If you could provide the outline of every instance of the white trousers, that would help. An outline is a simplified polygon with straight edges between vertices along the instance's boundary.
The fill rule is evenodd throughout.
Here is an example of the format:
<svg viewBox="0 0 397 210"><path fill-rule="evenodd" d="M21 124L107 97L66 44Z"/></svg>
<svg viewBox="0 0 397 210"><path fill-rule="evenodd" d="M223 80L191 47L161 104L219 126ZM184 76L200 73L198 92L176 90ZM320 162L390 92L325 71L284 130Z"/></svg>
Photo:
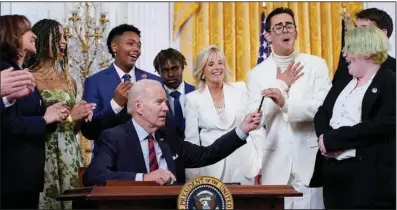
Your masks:
<svg viewBox="0 0 397 210"><path fill-rule="evenodd" d="M296 191L303 193L303 197L286 197L284 201L284 209L324 209L323 195L323 191L322 187L320 188L311 188L305 187L302 181L300 180L298 175L294 169L294 163L292 169L288 183L288 185L292 185Z"/></svg>

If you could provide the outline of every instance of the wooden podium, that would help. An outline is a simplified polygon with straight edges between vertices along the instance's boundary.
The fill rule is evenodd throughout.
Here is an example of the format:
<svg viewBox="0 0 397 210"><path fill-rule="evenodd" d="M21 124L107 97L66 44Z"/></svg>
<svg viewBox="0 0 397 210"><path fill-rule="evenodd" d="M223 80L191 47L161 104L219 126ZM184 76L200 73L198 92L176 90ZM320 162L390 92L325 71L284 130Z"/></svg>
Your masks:
<svg viewBox="0 0 397 210"><path fill-rule="evenodd" d="M133 209L176 209L178 196L183 186L182 185L166 186L146 186L142 185L132 186L124 186L121 184L115 184L111 186L98 186L87 188L80 188L71 190L67 190L57 199L62 200L73 201L73 208L76 209L80 208L89 209L97 208L102 209L120 209L124 208ZM232 193L235 209L284 209L284 197L298 197L303 194L294 190L292 186L286 185L267 185L263 186L255 185L227 185L227 187Z"/></svg>

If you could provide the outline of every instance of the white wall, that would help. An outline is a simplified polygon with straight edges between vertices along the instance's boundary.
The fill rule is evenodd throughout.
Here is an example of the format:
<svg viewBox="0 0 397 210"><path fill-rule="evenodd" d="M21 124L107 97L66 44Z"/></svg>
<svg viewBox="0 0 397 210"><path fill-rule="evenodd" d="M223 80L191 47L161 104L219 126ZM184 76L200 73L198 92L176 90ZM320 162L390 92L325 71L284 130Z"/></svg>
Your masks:
<svg viewBox="0 0 397 210"><path fill-rule="evenodd" d="M396 2L364 2L364 8L377 8L386 12L390 15L393 21L393 32L390 38L389 39L390 46L389 53L391 56L396 57L395 50L395 45L396 31L395 33L396 27L395 22L396 6Z"/></svg>
<svg viewBox="0 0 397 210"><path fill-rule="evenodd" d="M171 43L171 29L172 31L171 21L172 14L170 10L170 2L101 2L102 7L109 13L110 29L120 24L125 23L132 24L141 30L142 53L137 62L137 66L142 69L149 72L155 73L155 71L152 63L156 54L161 50L170 47ZM73 2L1 2L1 15L12 14L21 14L27 16L32 23L32 24L44 18L49 18L57 20L61 23L65 23L66 17L73 9Z"/></svg>

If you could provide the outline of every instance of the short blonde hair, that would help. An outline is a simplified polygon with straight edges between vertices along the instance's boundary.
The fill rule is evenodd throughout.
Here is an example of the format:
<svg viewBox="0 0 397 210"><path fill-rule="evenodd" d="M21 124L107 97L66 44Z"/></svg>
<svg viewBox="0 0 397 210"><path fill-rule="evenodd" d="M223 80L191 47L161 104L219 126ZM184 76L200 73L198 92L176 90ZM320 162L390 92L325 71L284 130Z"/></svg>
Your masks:
<svg viewBox="0 0 397 210"><path fill-rule="evenodd" d="M205 84L205 80L203 77L204 73L204 69L208 63L208 60L212 57L210 56L216 55L220 57L223 61L224 62L225 70L224 82L227 83L231 82L231 72L227 63L226 58L221 50L217 47L213 45L211 45L207 47L200 51L196 58L192 74L198 88L203 88Z"/></svg>
<svg viewBox="0 0 397 210"><path fill-rule="evenodd" d="M375 63L379 64L383 63L387 58L388 44L388 39L386 35L379 28L372 26L365 27L356 27L348 31L345 36L345 45L342 51L345 53L362 56L368 56L374 58L372 59Z"/></svg>

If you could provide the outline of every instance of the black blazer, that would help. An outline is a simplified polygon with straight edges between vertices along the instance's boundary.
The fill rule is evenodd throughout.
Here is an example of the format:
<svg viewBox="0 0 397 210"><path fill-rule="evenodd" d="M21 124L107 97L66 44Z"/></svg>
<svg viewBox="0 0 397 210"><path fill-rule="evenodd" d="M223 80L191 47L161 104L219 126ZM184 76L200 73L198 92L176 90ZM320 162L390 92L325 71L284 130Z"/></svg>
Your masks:
<svg viewBox="0 0 397 210"><path fill-rule="evenodd" d="M136 173L148 173L145 164L140 142L135 129L131 120L124 124L104 131L99 139L99 149L97 153L94 157L91 163L84 173L83 180L85 186L96 185L105 185L107 180L135 180ZM156 134L157 143L158 142L169 169L176 177L178 183L185 183L185 168L194 168L201 167L213 164L224 158L246 143L246 141L240 139L234 129L218 139L211 145L207 147L199 146L190 143L179 139L171 130L160 129Z"/></svg>
<svg viewBox="0 0 397 210"><path fill-rule="evenodd" d="M349 79L337 81L333 86L316 114L314 119L315 129L317 136L323 135L324 144L327 152L351 149L356 149L356 156L358 160L357 169L343 169L352 171L348 173L357 173L356 186L362 186L358 190L360 193L357 198L367 200L383 202L395 202L396 168L396 76L393 71L383 66L374 77L363 98L361 123L354 126L344 126L334 130L329 124L332 114L335 102L340 93L350 81ZM314 187L318 187L323 185L323 176L337 176L337 168L330 168L324 169L324 163L328 161L319 151L317 154L314 173L310 185ZM328 173L322 173L325 169Z"/></svg>
<svg viewBox="0 0 397 210"><path fill-rule="evenodd" d="M332 84L335 84L336 81L343 80L347 79L351 81L352 77L349 73L348 69L348 65L345 58L341 54L338 65L338 67L334 75L332 82ZM388 55L388 56L385 62L383 64L382 62L382 67L384 67L388 68L394 72L396 72L396 59Z"/></svg>
<svg viewBox="0 0 397 210"><path fill-rule="evenodd" d="M26 97L16 100L15 104L2 112L1 119L1 189L2 193L21 191L42 191L44 182L45 145L46 134L56 128L55 126L47 126L43 118L46 108L42 100L38 91L35 87L35 91ZM0 61L0 69L5 69L13 66L15 70L20 70L17 64Z"/></svg>

